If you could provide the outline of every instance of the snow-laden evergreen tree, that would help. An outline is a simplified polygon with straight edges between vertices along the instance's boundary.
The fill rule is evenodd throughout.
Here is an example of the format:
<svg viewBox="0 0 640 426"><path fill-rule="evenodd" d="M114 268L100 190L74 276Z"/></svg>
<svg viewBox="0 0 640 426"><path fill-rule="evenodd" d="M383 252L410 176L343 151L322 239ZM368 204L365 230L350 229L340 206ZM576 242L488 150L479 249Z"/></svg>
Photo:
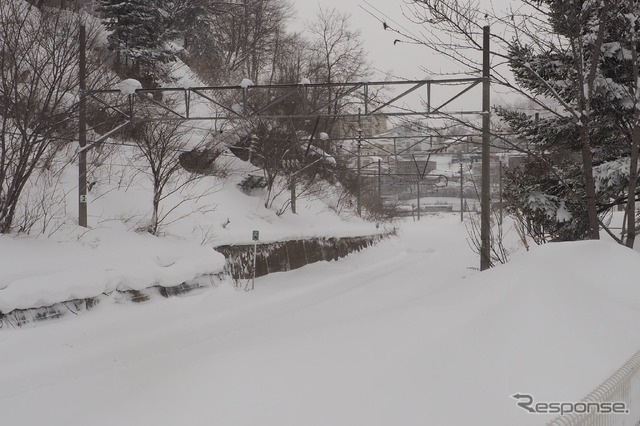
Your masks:
<svg viewBox="0 0 640 426"><path fill-rule="evenodd" d="M638 23L637 4L628 0L560 1L548 0L539 3L545 7L554 38L523 41L517 40L510 46L510 64L518 84L536 95L555 100L560 106L555 114L548 114L538 121L531 115L500 108L496 112L533 147L528 165L507 175L506 196L514 210L524 217L532 229L546 229L551 238L572 239L596 237L598 226L593 221L616 205L630 201L635 205L637 177L630 177L630 171L637 170L637 145L638 141L637 72L637 44L635 33ZM635 167L630 162L629 157L636 158ZM633 222L629 236L635 235ZM633 220L635 207L630 209Z"/></svg>
<svg viewBox="0 0 640 426"><path fill-rule="evenodd" d="M128 72L133 71L133 77L137 77L149 83L154 83L163 76L164 65L175 60L175 54L168 44L176 35L173 25L173 17L169 11L172 4L163 0L101 0L100 7L106 28L111 31L108 37L110 47L117 55L117 60Z"/></svg>
<svg viewBox="0 0 640 426"><path fill-rule="evenodd" d="M405 13L408 19L424 25L424 31L418 36L408 33L394 23L384 22L384 29L396 33L400 40L420 44L450 59L472 74L478 75L482 69L482 27L490 24L492 63L491 79L493 85L500 85L523 96L536 105L542 119L536 123L532 115L499 109L498 113L534 148L529 154L534 158L532 168L518 176L525 187L512 186L518 192L509 194L516 203L513 210L522 212L525 207L565 219L586 223L586 227L577 225L570 238L599 238L599 228L609 231L601 221L603 214L614 205L626 204L627 225L626 244L632 247L635 237L635 206L638 182L638 153L640 149L640 109L638 105L638 80L637 39L639 2L631 0L522 0L512 3L508 10L497 9L480 2L460 2L456 0L410 0ZM575 210L575 216L553 214L549 209L553 204L563 209L576 203L583 207ZM540 193L539 186L549 187L546 181L550 174L555 179L554 192ZM512 73L505 72L499 64L503 60L511 65ZM535 170L539 173L540 186L534 180ZM465 121L470 128L477 128L473 122Z"/></svg>
<svg viewBox="0 0 640 426"><path fill-rule="evenodd" d="M638 39L637 34L640 24L640 3L632 0L620 0L614 3L615 8L607 28L612 35L610 42L603 44L603 55L606 67L603 79L600 83L604 97L603 105L609 108L609 115L617 118L616 122L625 138L625 142L620 157L604 163L597 167L596 174L603 188L617 188L617 191L609 191L608 198L609 205L626 204L625 214L626 238L623 242L629 247L633 247L637 231L636 216L636 202L638 195L638 158L640 154L640 75L638 59Z"/></svg>

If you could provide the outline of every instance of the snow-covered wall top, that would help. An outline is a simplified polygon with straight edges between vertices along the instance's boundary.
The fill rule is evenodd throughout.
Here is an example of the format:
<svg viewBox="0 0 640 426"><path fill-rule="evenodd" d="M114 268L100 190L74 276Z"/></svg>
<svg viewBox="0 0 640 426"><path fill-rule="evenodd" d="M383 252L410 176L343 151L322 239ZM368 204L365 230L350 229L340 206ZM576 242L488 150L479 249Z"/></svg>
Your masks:
<svg viewBox="0 0 640 426"><path fill-rule="evenodd" d="M7 313L15 309L24 309L50 305L65 301L92 297L118 290L139 290L152 286L174 286L202 275L221 272L224 266L224 256L207 247L191 242L168 238L158 238L148 234L140 234L110 229L95 229L87 232L74 242L56 242L52 240L6 236L0 236L0 257L2 264L0 271L0 313Z"/></svg>

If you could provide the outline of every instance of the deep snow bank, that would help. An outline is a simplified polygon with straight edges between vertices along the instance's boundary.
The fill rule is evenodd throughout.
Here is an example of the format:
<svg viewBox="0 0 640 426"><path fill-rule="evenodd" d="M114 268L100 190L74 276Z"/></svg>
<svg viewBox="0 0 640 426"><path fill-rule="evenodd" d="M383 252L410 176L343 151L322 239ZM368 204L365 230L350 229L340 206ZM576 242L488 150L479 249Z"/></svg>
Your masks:
<svg viewBox="0 0 640 426"><path fill-rule="evenodd" d="M283 274L271 274L256 281L256 291L241 292L226 284L190 297L161 300L131 309L102 305L91 314L73 321L57 321L38 328L0 331L0 347L6 347L0 366L0 411L8 423L67 425L89 417L97 425L129 424L190 425L387 425L542 425L553 417L526 413L510 395L529 392L538 401L579 401L640 348L640 290L636 283L638 254L623 247L603 242L560 243L537 247L506 265L481 273L471 270L479 261L466 245L466 231L455 215L404 224L398 237L338 262L320 262ZM74 410L68 410L68 401L75 401Z"/></svg>
<svg viewBox="0 0 640 426"><path fill-rule="evenodd" d="M221 272L224 266L224 257L210 248L201 246L196 243L173 238L158 238L146 233L141 234L113 229L96 229L85 232L75 241L59 242L43 238L0 236L0 313L7 313L15 309L37 308L75 299L84 299L115 291L139 290L153 286L174 286L202 275Z"/></svg>
<svg viewBox="0 0 640 426"><path fill-rule="evenodd" d="M534 249L509 263L455 284L423 303L424 317L437 318L441 328L438 333L426 332L432 344L443 349L430 352L425 361L441 366L436 374L445 389L452 389L454 382L460 386L458 397L466 401L465 407L487 419L503 419L496 424L541 424L550 420L550 416L533 416L517 407L509 396L518 393L532 394L537 401L579 401L606 379L640 348L640 287L635 269L640 262L640 254L614 243L598 241L584 241L567 243L551 243ZM455 414L453 425L472 420L466 415ZM455 410L455 399L449 397L449 410ZM439 410L441 420L447 419L446 410ZM489 397L479 397L484 391Z"/></svg>

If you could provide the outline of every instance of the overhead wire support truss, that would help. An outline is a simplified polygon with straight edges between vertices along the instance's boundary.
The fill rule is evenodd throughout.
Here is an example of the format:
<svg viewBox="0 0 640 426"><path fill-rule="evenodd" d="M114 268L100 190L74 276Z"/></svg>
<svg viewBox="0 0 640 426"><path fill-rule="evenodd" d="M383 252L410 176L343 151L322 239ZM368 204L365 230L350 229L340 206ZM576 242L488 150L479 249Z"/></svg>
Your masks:
<svg viewBox="0 0 640 426"><path fill-rule="evenodd" d="M222 86L178 87L143 89L136 90L136 95L132 97L130 111L125 112L100 97L118 98L120 91L116 89L94 90L88 93L90 98L132 120L150 121L157 120L218 120L277 119L324 117L337 118L357 118L359 113L348 111L335 111L330 108L331 104L348 98L361 107L361 117L387 116L426 117L443 115L442 109L483 81L481 77L439 79L335 83L283 84L243 86ZM464 88L437 108L430 107L432 88L436 85L460 85ZM420 107L410 110L397 104L412 93L426 86L427 108ZM376 90L398 88L400 93L387 100L378 100L372 95ZM325 99L322 104L310 110L308 99L310 92L325 94ZM288 101L297 97L300 101L300 107L294 112L284 112L281 107ZM199 101L210 106L209 113L205 114L194 111L193 104ZM175 95L180 94L183 102L175 105L158 99ZM482 114L481 110L461 110L454 113L459 115L470 114ZM166 114L157 113L158 108Z"/></svg>
<svg viewBox="0 0 640 426"><path fill-rule="evenodd" d="M79 225L87 227L86 176L86 153L133 123L141 121L189 121L193 120L226 121L261 119L281 120L297 118L302 119L339 118L406 117L434 118L456 115L476 115L482 117L483 151L481 269L488 268L490 246L488 222L490 204L488 167L490 139L490 131L488 27L486 27L484 45L485 49L483 75L478 77L334 83L312 83L257 85L178 87L137 89L133 95L117 89L88 90L83 86L81 90L80 116L84 117L87 108L86 101L90 100L120 116L121 120L109 131L92 141L87 140L87 128L84 119L79 125L80 156L79 175ZM482 82L483 100L481 108L443 111L444 108L470 91ZM431 98L434 86L463 86L438 107L433 108ZM400 101L407 101L407 96L426 87L425 99L420 97L419 107L407 108L406 103L399 105ZM382 89L394 89L390 99L376 96ZM333 107L338 101L349 102L349 108L336 111ZM80 54L84 62L84 28L81 29ZM81 66L80 81L85 82L86 70ZM283 108L293 100L296 108ZM319 103L312 104L309 99L312 94L316 101L320 99Z"/></svg>
<svg viewBox="0 0 640 426"><path fill-rule="evenodd" d="M257 85L179 87L138 89L133 93L123 93L120 89L86 90L84 96L120 116L122 120L109 131L92 141L88 141L80 147L80 152L84 153L99 145L134 122L149 121L191 121L195 120L226 121L261 119L282 120L296 118L306 119L341 118L362 119L379 116L423 117L445 117L452 114L467 114L483 116L487 112L480 110L441 111L445 107L486 80L483 76L460 78L336 83L313 83ZM432 107L432 86L460 86L456 93L436 108ZM421 98L420 106L412 109L396 104L418 90L426 87L426 100ZM397 93L387 100L378 99L372 93L389 88L395 88ZM331 106L340 101L350 103L350 109L337 111ZM298 100L297 105L293 112L287 112L286 102ZM322 102L310 107L309 97L313 95ZM79 222L86 226L86 213L82 212ZM86 135L86 130L79 130Z"/></svg>

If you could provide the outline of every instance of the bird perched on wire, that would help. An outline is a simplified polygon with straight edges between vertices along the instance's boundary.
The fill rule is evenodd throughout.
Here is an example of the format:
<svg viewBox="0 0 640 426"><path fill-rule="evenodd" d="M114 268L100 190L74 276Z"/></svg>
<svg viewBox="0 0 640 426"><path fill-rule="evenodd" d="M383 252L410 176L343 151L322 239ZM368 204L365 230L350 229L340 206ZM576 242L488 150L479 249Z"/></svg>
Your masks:
<svg viewBox="0 0 640 426"><path fill-rule="evenodd" d="M387 23L383 21L382 23L383 25L383 29L386 30L387 30L389 26L388 25Z"/></svg>

